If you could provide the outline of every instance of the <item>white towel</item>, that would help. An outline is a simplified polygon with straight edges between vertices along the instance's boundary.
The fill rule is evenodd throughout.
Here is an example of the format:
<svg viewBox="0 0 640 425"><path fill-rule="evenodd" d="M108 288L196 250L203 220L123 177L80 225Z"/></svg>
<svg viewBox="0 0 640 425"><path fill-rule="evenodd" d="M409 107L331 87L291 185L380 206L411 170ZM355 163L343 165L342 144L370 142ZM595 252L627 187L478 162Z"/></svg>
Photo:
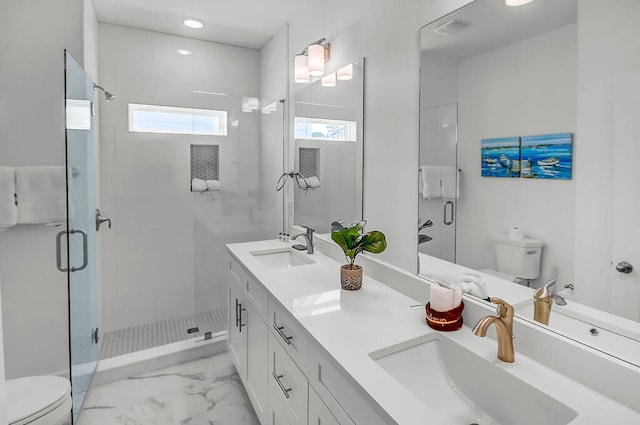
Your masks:
<svg viewBox="0 0 640 425"><path fill-rule="evenodd" d="M206 181L201 179L195 178L192 179L191 187L191 191L196 192L203 192L207 190L207 186Z"/></svg>
<svg viewBox="0 0 640 425"><path fill-rule="evenodd" d="M460 280L457 285L463 292L474 296L485 300L488 296L486 283L483 278L479 275L474 273L466 273L460 277Z"/></svg>
<svg viewBox="0 0 640 425"><path fill-rule="evenodd" d="M310 188L315 189L320 187L321 183L318 177L316 176L306 177L307 186Z"/></svg>
<svg viewBox="0 0 640 425"><path fill-rule="evenodd" d="M458 199L460 192L459 188L460 176L459 170L455 167L451 166L441 166L442 197L448 199Z"/></svg>
<svg viewBox="0 0 640 425"><path fill-rule="evenodd" d="M442 196L441 184L441 167L435 166L421 166L422 194L423 198L428 200L431 199L438 198Z"/></svg>
<svg viewBox="0 0 640 425"><path fill-rule="evenodd" d="M15 169L12 167L0 167L0 229L16 225L18 218L18 212L15 201L16 186L15 185Z"/></svg>
<svg viewBox="0 0 640 425"><path fill-rule="evenodd" d="M18 224L35 224L65 221L67 216L66 187L66 168L62 166L36 166L32 167L16 167L16 187L18 214Z"/></svg>
<svg viewBox="0 0 640 425"><path fill-rule="evenodd" d="M220 181L216 180L207 180L205 181L206 185L206 190L211 191L220 191L221 189Z"/></svg>

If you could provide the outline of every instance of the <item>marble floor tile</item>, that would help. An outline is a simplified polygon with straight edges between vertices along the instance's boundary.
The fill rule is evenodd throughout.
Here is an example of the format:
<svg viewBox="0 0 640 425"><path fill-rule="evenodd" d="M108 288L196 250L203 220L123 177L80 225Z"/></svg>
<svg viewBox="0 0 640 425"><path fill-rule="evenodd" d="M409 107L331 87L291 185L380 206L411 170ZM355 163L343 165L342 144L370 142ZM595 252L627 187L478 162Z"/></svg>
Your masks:
<svg viewBox="0 0 640 425"><path fill-rule="evenodd" d="M87 396L79 421L79 425L105 425L110 424L145 425L260 425L229 355L226 351L217 355L181 364L149 373L91 388Z"/></svg>

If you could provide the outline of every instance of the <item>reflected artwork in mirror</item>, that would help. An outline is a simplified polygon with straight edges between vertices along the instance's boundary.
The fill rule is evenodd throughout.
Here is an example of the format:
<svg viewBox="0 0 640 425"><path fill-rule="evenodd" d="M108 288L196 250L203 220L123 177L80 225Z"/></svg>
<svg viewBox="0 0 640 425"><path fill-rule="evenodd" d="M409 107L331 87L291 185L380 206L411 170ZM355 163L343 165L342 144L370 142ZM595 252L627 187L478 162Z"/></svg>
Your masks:
<svg viewBox="0 0 640 425"><path fill-rule="evenodd" d="M321 78L299 89L295 94L295 117L294 126L295 148L294 159L296 172L303 176L302 184L294 185L294 225L308 225L318 233L325 234L331 232L331 222L341 221L347 224L362 219L363 125L364 57L339 69L335 85L322 83L325 79ZM346 73L339 72L346 69L352 72Z"/></svg>
<svg viewBox="0 0 640 425"><path fill-rule="evenodd" d="M476 0L421 28L420 127L420 153L417 166L419 184L418 273L429 280L439 279L504 298L514 304L516 315L640 366L640 277L634 269L619 264L640 264L640 251L636 247L640 229L634 217L640 205L640 194L634 187L640 178L636 163L640 150L632 135L639 133L640 63L632 58L640 40L640 30L631 17L640 15L640 3L625 1L615 7L592 0L535 1L521 7L506 7L504 0ZM517 163L507 155L487 154L490 140L518 139L521 157ZM557 150L543 158L545 144L531 141L542 135L562 135L569 141L561 159ZM537 295L552 304L548 326L535 321L534 292L555 280ZM510 175L497 173L499 168L509 169Z"/></svg>

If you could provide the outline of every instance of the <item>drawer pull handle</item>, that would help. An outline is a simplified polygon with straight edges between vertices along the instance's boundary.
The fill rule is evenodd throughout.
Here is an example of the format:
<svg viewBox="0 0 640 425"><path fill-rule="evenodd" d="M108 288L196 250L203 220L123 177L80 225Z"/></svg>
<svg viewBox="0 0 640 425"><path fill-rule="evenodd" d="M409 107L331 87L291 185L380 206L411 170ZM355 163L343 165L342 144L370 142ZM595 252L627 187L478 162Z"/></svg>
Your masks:
<svg viewBox="0 0 640 425"><path fill-rule="evenodd" d="M246 310L246 309L242 307L242 303L238 303L236 299L236 308L238 312L237 325L240 334L242 331L242 327L247 326L245 323L242 323L242 312Z"/></svg>
<svg viewBox="0 0 640 425"><path fill-rule="evenodd" d="M236 323L235 324L236 328L237 328L240 322L239 307L240 305L237 298L235 300L235 319Z"/></svg>
<svg viewBox="0 0 640 425"><path fill-rule="evenodd" d="M286 343L287 345L291 345L291 341L289 340L293 339L293 336L288 336L283 332L284 326L282 326L278 327L274 322L273 327L276 331Z"/></svg>
<svg viewBox="0 0 640 425"><path fill-rule="evenodd" d="M283 378L283 375L277 375L275 371L272 374L272 375L276 381L283 393L287 399L290 398L289 393L293 389L291 388L286 388L283 384L280 379Z"/></svg>

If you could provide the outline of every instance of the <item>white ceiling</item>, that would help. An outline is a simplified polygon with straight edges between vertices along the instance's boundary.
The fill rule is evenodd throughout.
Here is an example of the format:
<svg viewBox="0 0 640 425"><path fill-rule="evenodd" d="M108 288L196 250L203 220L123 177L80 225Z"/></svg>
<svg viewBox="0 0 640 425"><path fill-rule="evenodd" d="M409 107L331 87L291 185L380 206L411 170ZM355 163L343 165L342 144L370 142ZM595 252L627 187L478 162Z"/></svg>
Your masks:
<svg viewBox="0 0 640 425"><path fill-rule="evenodd" d="M522 7L506 7L503 0L477 0L422 28L421 35L421 45L423 50L428 50L430 55L435 55L453 60L458 60L470 57L495 48L521 40L576 22L577 16L577 0L537 0ZM444 36L434 33L433 29L452 19L464 21L471 24L467 28L455 35Z"/></svg>
<svg viewBox="0 0 640 425"><path fill-rule="evenodd" d="M312 10L318 10L318 2L309 0L92 0L99 22L108 23L243 47L258 49L262 48L270 38L286 24ZM348 1L338 0L322 0L322 10L340 10L331 18L346 23L358 16L367 0ZM196 17L203 21L205 25L203 29L196 30L185 27L182 22L183 17ZM309 18L314 19L313 14Z"/></svg>

